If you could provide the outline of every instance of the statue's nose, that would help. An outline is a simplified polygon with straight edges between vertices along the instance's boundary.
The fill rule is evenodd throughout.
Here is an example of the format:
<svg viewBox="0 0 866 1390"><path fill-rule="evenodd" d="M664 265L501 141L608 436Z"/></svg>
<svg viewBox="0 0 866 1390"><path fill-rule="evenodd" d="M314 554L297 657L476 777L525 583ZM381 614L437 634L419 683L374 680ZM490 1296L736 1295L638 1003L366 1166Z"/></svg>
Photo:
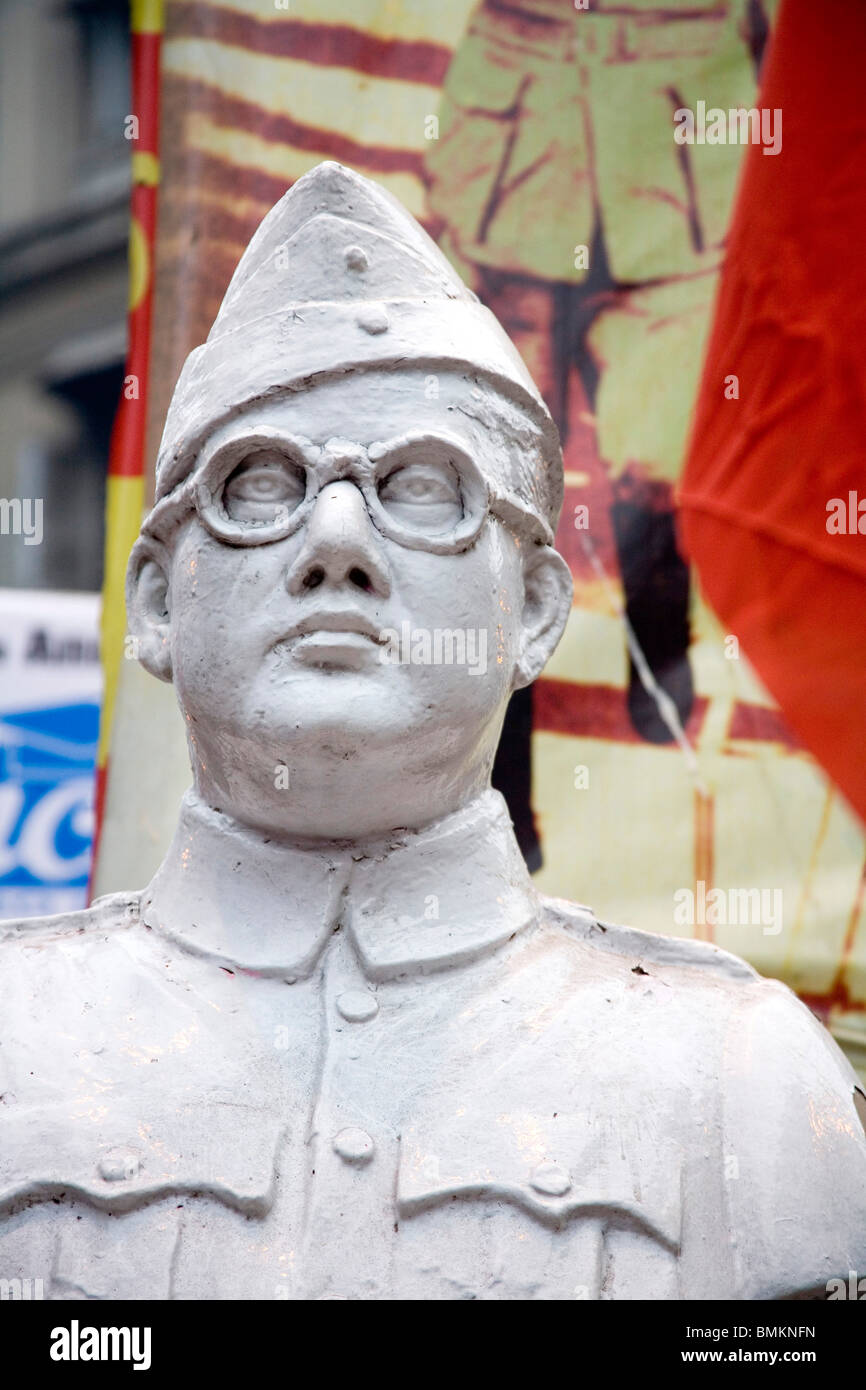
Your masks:
<svg viewBox="0 0 866 1390"><path fill-rule="evenodd" d="M290 593L300 594L326 583L337 586L347 586L384 597L390 593L390 580L387 564L381 550L381 539L370 519L362 493L354 483L344 479L329 483L320 492L306 526L302 548L289 569L286 581Z"/></svg>

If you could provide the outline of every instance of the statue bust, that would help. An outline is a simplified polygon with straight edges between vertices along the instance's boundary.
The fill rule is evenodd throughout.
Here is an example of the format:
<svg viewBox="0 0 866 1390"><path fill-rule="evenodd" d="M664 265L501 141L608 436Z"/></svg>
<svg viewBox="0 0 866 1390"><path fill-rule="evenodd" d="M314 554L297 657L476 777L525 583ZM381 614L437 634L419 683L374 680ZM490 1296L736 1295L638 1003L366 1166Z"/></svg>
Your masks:
<svg viewBox="0 0 866 1390"><path fill-rule="evenodd" d="M378 186L330 162L301 178L264 220L239 264L208 340L188 358L174 394L158 459L156 498L129 561L128 617L145 668L173 684L186 722L193 778L167 858L146 890L102 898L82 913L4 925L0 1058L0 1275L42 1278L50 1298L243 1299L630 1299L824 1297L828 1280L866 1269L866 1104L854 1073L830 1037L789 990L716 947L599 922L589 909L537 894L489 776L509 694L538 675L561 635L571 600L570 574L552 544L562 491L562 461L553 422L512 344L412 218Z"/></svg>

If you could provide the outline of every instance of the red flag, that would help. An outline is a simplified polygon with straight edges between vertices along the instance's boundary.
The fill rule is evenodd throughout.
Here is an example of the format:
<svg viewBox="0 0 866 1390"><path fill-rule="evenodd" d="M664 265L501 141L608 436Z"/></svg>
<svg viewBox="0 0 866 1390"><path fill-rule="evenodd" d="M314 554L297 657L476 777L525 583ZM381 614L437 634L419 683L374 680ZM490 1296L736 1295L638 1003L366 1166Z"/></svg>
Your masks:
<svg viewBox="0 0 866 1390"><path fill-rule="evenodd" d="M709 599L806 745L818 758L861 816L866 818L866 762L861 747L866 694L866 88L866 5L848 0L784 0L765 67L760 107L782 115L782 150L774 156L755 143L747 152L680 495L682 537Z"/></svg>

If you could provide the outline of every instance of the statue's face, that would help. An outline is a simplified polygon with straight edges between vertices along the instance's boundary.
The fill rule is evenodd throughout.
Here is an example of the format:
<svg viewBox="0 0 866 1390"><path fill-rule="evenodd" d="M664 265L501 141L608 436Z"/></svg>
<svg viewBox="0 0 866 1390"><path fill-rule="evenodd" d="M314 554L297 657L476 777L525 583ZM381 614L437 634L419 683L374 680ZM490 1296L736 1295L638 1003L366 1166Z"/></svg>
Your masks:
<svg viewBox="0 0 866 1390"><path fill-rule="evenodd" d="M461 783L485 781L518 665L526 653L524 558L532 545L483 511L484 451L505 446L477 422L468 384L441 375L434 399L421 372L399 374L359 374L247 410L207 441L198 509L177 534L172 547L168 600L171 671L190 736L194 770L213 802L243 803L251 819L279 780L305 795L318 776L323 786L351 788L355 805L343 831L330 819L326 834L350 833L364 817L363 789L390 777L395 807L404 794L400 781L416 778L418 796L459 804Z"/></svg>

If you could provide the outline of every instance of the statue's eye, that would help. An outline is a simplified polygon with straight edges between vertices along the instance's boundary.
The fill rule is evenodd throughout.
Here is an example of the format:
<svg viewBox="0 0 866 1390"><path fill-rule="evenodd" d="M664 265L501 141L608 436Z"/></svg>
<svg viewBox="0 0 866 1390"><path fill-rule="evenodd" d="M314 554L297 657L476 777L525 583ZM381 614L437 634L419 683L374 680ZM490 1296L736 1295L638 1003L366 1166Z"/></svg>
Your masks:
<svg viewBox="0 0 866 1390"><path fill-rule="evenodd" d="M232 520L261 525L272 523L294 511L304 499L306 489L304 471L276 450L264 449L246 457L230 475L223 488L223 509Z"/></svg>
<svg viewBox="0 0 866 1390"><path fill-rule="evenodd" d="M425 460L405 463L392 470L379 484L378 494L381 505L391 517L412 529L434 534L451 529L460 522L463 516L463 503L459 474L448 460L435 461Z"/></svg>

